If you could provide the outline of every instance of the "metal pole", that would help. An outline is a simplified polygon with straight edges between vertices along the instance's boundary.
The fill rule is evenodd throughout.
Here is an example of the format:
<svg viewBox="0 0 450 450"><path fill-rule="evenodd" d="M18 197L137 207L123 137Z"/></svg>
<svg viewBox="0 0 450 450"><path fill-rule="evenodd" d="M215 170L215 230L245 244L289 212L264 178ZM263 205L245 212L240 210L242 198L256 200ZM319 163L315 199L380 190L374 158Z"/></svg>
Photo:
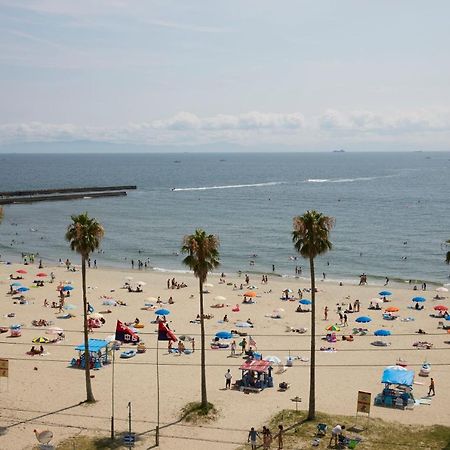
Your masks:
<svg viewBox="0 0 450 450"><path fill-rule="evenodd" d="M131 419L132 421L131 416L132 412L131 411L131 402L128 403L129 413L129 435L131 435L131 430L132 428Z"/></svg>
<svg viewBox="0 0 450 450"><path fill-rule="evenodd" d="M112 364L112 377L111 398L111 440L114 440L114 420L115 402L115 398L114 393L115 395L115 346L113 347Z"/></svg>
<svg viewBox="0 0 450 450"><path fill-rule="evenodd" d="M157 334L156 356L156 368L157 374L156 372L157 384L157 424L155 434L155 442L156 446L159 446L159 439L160 417L160 396L159 375L159 337Z"/></svg>

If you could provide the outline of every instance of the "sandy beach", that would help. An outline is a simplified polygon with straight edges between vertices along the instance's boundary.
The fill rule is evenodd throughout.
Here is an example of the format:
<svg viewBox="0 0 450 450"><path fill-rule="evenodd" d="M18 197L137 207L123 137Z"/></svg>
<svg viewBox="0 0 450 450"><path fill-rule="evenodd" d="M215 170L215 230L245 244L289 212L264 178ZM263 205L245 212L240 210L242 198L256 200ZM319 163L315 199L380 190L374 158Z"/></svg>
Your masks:
<svg viewBox="0 0 450 450"><path fill-rule="evenodd" d="M196 427L178 422L180 409L188 402L200 400L200 325L190 322L198 315L198 282L191 274L98 268L88 270L88 300L97 312L112 310L103 314L106 324L91 333L91 337L102 339L115 333L116 321L133 322L137 317L144 326L140 331L141 340L146 343L147 351L127 360L115 358L115 422L117 434L127 430L128 402L132 404L133 432L143 433L136 448L149 448L154 442L154 430L157 418L156 395L156 328L154 311L144 309L149 297L159 298L171 313L167 318L176 335L190 335L196 338L196 351L188 355L168 354L166 342L159 343L161 447L172 450L182 446L187 449L234 448L246 441L250 426L261 427L268 418L283 409L296 407L290 399L298 395L303 399L298 408L306 409L308 396L310 313L296 313L298 303L297 290L309 287L309 280L269 276L267 285L252 275L249 283L257 294L254 304L242 304L246 275L226 274L226 282L221 284L219 275L211 275L207 280L211 285L205 295L205 311L215 317L206 320L208 398L220 411L220 418L212 424ZM111 411L112 365L93 371L93 388L97 403L91 406L79 405L85 398L84 371L69 367L69 361L78 354L73 348L82 342L81 272L67 272L66 267L44 267L41 271L36 265L0 264L0 327L22 324L22 336L13 338L8 331L0 335L0 357L9 359L9 379L0 379L2 396L1 423L6 429L0 439L0 448L28 449L37 444L33 429L51 429L54 434L54 443L73 435L109 435ZM371 299L378 297L379 287L369 286L347 285L318 281L317 310L317 348L334 346L336 352L317 351L317 410L330 413L355 415L357 390L372 392L372 399L382 390L381 375L383 368L402 358L416 372L414 392L416 400L427 396L429 379L417 376L424 360L432 364L431 375L436 381L436 394L428 405L418 405L412 410L399 410L372 406L371 415L389 420L414 424L448 424L450 398L449 333L437 327L441 319L431 317L437 304L448 305L448 299L434 300L435 290L413 291L411 285L388 286L391 301L380 307L394 306L399 308L397 320L383 320L381 311L367 310ZM211 350L209 344L217 331L237 329L235 322L253 321L254 328L238 328L253 337L262 356L274 355L285 361L287 356L296 357L293 366L278 374L278 368L274 369L274 388L248 395L236 390L225 390L225 373L229 367L235 381L240 378L241 357L230 357L229 349ZM64 329L65 339L57 343L44 345L45 355L28 356L33 337L46 336L46 327L32 327L32 320L44 319ZM335 308L337 303L353 303L358 298L361 304L360 313L348 313L348 325L337 333L337 343L328 343L322 339L327 332L325 327L340 321ZM71 282L74 289L66 301L76 306L71 312L75 317L63 319L57 309L43 306L46 298L50 304L58 299L57 285L61 282ZM21 304L8 293L10 284L9 275L21 269L28 271L19 282L31 289L23 294L27 304ZM142 293L131 293L122 288L126 277L145 282ZM372 334L377 328L390 330L392 335L382 339L391 344L386 347L375 347L370 343L380 339ZM54 284L44 277L44 287L32 287L39 271L56 274ZM369 329L365 336L354 335L354 342L342 341L342 334L350 335L355 326ZM417 295L425 296L424 310L414 310L411 298ZM167 280L174 277L188 286L180 289L167 289ZM126 306L103 306L105 296L124 302ZM412 347L416 341L426 341L434 345L427 350ZM284 289L292 289L294 301L281 300ZM277 386L282 381L291 384L287 392L279 392ZM371 323L355 323L358 316L370 316ZM280 318L271 318L272 312L281 307ZM304 328L309 330L303 334L288 330ZM324 320L323 309L329 307L328 320ZM215 303L225 303L224 308L211 308ZM419 329L424 330L428 335L416 334ZM229 323L220 323L226 314ZM226 297L224 301L214 300L218 296ZM240 312L231 311L238 304ZM175 303L167 303L171 295Z"/></svg>

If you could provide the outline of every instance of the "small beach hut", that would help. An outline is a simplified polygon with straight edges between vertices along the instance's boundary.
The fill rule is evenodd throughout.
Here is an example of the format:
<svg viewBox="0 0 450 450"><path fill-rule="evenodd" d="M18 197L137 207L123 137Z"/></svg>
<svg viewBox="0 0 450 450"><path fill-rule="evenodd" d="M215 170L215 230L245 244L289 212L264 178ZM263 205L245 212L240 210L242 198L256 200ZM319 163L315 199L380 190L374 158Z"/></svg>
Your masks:
<svg viewBox="0 0 450 450"><path fill-rule="evenodd" d="M89 353L90 357L90 367L98 369L109 362L108 359L111 353L113 345L110 341L98 339L89 339L88 344ZM79 345L75 348L79 353L78 358L73 358L70 363L71 367L84 368L85 366L84 355L85 357L85 347L84 343Z"/></svg>
<svg viewBox="0 0 450 450"><path fill-rule="evenodd" d="M237 385L241 391L250 391L259 392L268 387L273 387L272 368L272 363L268 361L258 359L252 359L247 361L239 367L242 372L242 379L237 381Z"/></svg>
<svg viewBox="0 0 450 450"><path fill-rule="evenodd" d="M414 407L415 401L412 392L412 388L414 380L414 371L398 365L386 367L383 372L381 381L385 386L383 390L375 399L375 405L397 408L402 409Z"/></svg>

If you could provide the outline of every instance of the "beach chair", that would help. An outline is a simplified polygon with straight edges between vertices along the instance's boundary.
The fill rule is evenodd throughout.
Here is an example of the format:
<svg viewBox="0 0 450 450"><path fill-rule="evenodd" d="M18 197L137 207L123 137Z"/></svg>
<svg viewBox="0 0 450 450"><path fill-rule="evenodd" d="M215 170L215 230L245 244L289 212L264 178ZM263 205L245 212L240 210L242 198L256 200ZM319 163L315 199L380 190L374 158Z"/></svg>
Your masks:
<svg viewBox="0 0 450 450"><path fill-rule="evenodd" d="M327 424L323 423L319 423L318 425L317 423L317 436L325 436L326 434L327 428Z"/></svg>

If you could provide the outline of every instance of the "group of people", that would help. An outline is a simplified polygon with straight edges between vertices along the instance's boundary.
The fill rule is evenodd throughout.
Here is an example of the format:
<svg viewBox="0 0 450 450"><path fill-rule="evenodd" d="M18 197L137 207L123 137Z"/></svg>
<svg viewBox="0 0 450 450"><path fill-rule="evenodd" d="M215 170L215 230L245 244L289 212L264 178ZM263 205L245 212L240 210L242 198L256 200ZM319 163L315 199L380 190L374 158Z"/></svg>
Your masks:
<svg viewBox="0 0 450 450"><path fill-rule="evenodd" d="M284 435L284 428L281 423L278 427L278 431L274 437L272 433L268 427L264 426L261 432L257 431L254 427L251 428L248 435L248 443L250 443L252 450L256 450L258 445L258 439L262 439L262 445L264 450L270 449L272 443L275 436L278 446L278 450L283 450L284 441L283 443Z"/></svg>

